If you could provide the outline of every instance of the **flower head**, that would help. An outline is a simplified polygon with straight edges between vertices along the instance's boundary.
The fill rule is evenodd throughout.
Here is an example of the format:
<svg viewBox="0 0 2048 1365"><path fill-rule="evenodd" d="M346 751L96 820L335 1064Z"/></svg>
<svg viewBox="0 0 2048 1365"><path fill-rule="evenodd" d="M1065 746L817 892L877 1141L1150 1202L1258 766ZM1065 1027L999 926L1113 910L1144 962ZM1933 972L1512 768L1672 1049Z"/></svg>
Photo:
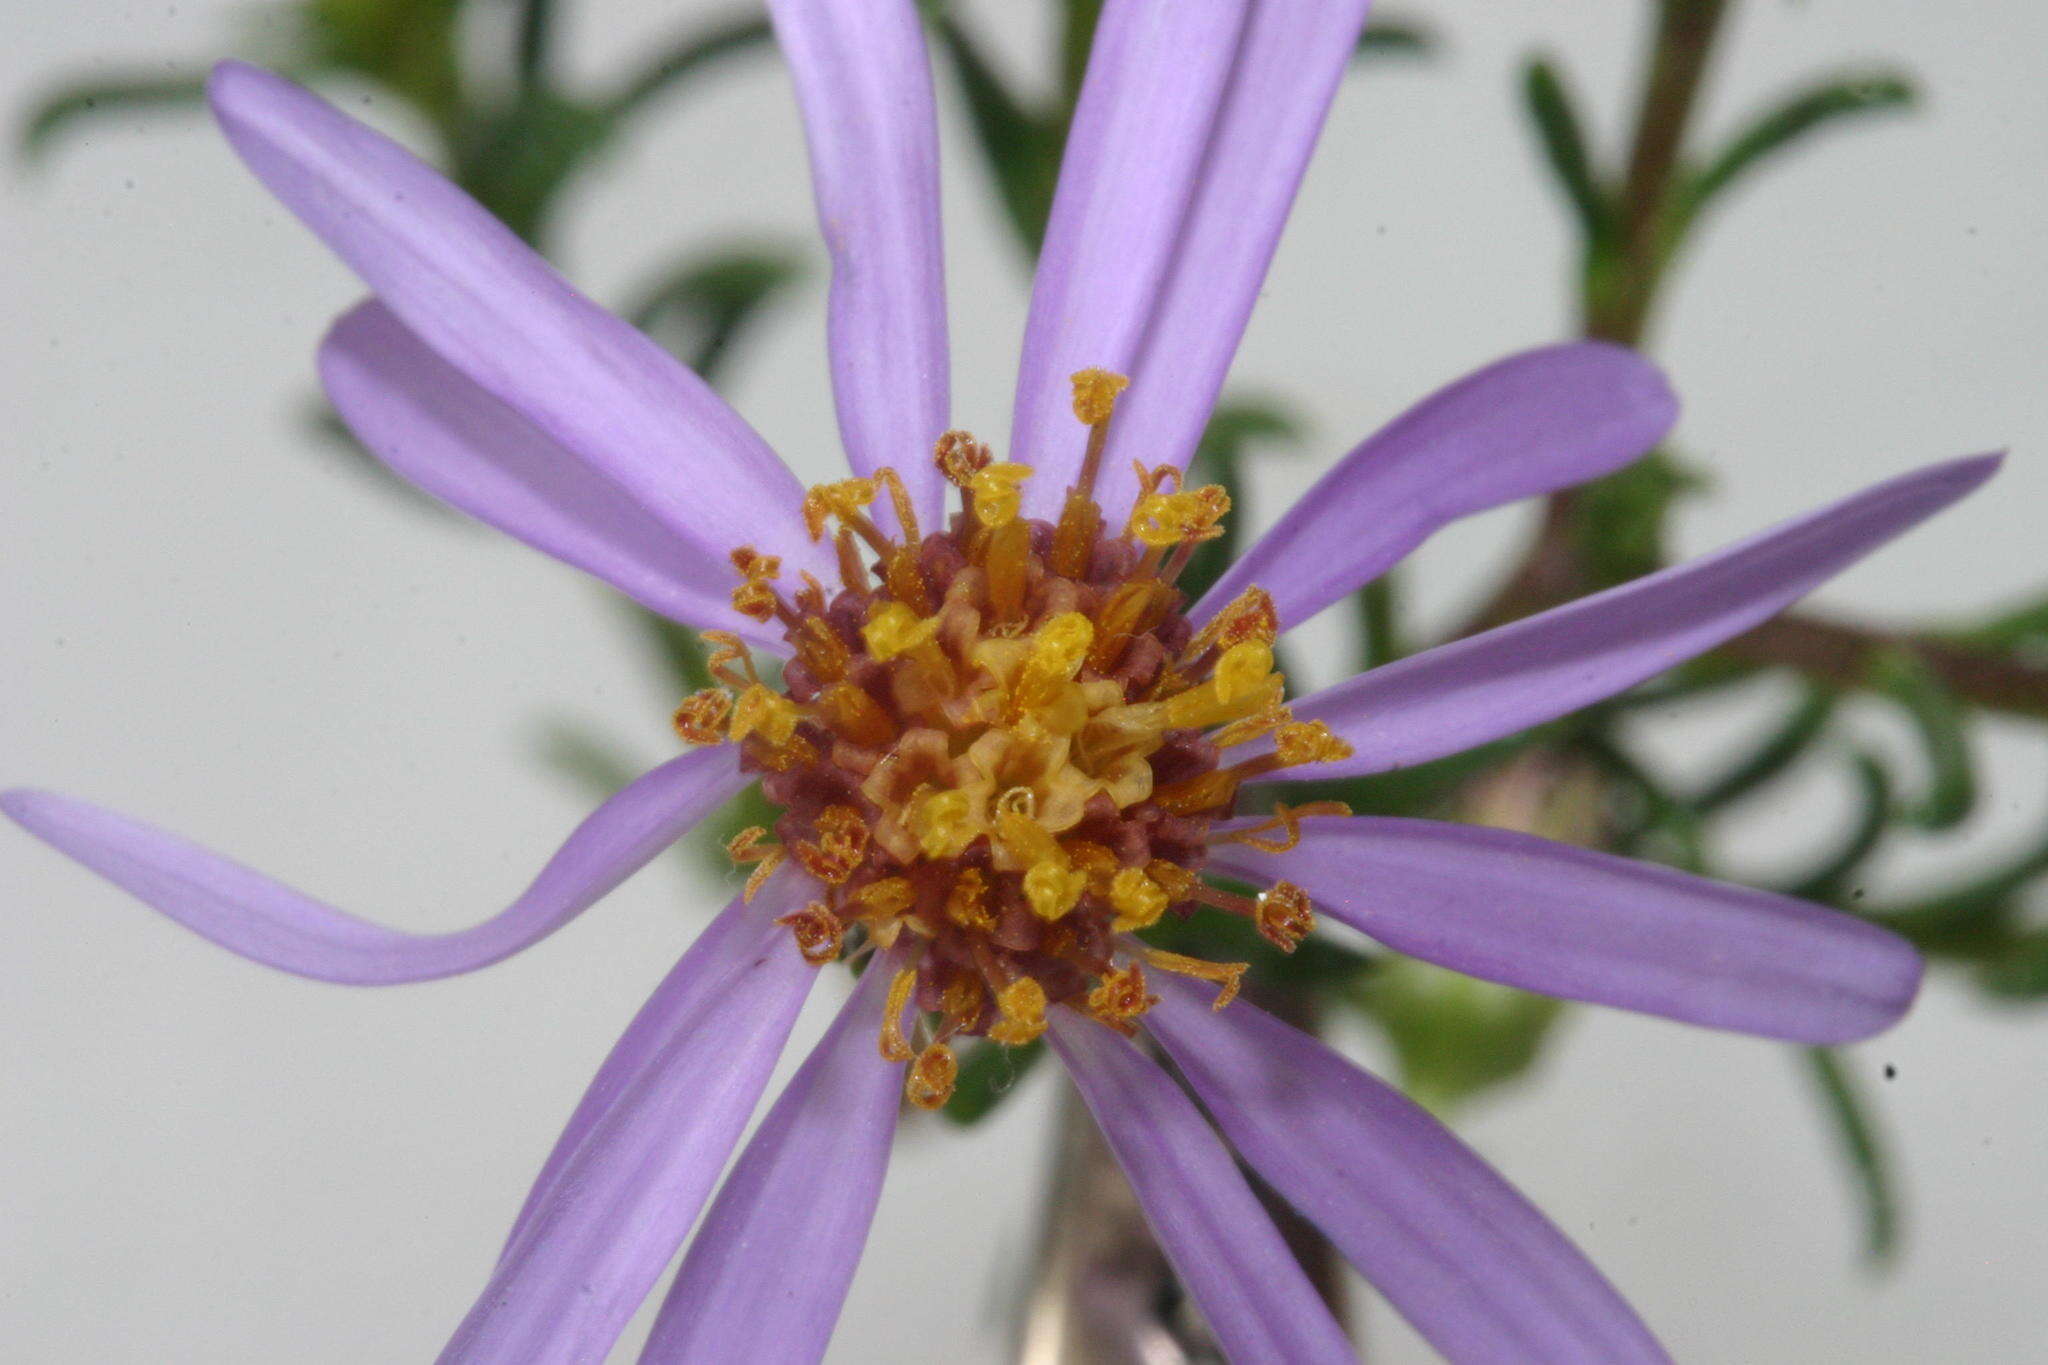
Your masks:
<svg viewBox="0 0 2048 1365"><path fill-rule="evenodd" d="M1958 461L1899 478L1706 558L1289 700L1273 641L1373 577L1450 519L1609 472L1652 446L1676 411L1656 371L1617 347L1558 345L1511 357L1439 392L1350 452L1199 601L1174 587L1179 569L1229 512L1227 497L1181 483L1364 13L1363 0L1112 0L1104 6L1032 300L1006 457L949 425L933 111L922 40L911 0L772 0L803 110L833 270L829 350L850 477L805 491L737 414L644 337L579 296L497 222L399 148L272 75L232 64L215 73L213 107L240 155L372 288L321 347L327 392L368 448L421 487L706 634L720 686L683 701L673 725L692 749L635 781L586 819L511 908L465 932L418 938L368 924L130 818L40 791L0 797L19 824L205 936L284 971L370 985L478 969L557 929L754 779L782 813L730 846L748 885L679 960L608 1058L544 1166L488 1283L444 1359L601 1359L706 1207L645 1359L815 1358L829 1334L876 1201L901 1097L935 1106L954 1084L953 1038L1049 1042L1067 1065L1224 1347L1240 1359L1344 1360L1350 1349L1241 1175L1232 1149L1324 1230L1442 1352L1456 1359L1659 1360L1650 1333L1560 1233L1414 1104L1235 995L1241 968L1151 949L1133 935L1198 901L1240 914L1283 949L1333 919L1418 958L1547 993L1811 1043L1862 1037L1899 1017L1917 988L1919 961L1900 939L1818 907L1520 835L1247 797L1281 779L1373 773L1467 749L1607 697L1746 629L1989 477L1994 460ZM867 964L846 1005L711 1198L820 967L856 955ZM1141 1031L1175 1062L1187 1091L1130 1040ZM1214 873L1264 889L1251 897L1207 884ZM774 683L754 655L787 660Z"/></svg>

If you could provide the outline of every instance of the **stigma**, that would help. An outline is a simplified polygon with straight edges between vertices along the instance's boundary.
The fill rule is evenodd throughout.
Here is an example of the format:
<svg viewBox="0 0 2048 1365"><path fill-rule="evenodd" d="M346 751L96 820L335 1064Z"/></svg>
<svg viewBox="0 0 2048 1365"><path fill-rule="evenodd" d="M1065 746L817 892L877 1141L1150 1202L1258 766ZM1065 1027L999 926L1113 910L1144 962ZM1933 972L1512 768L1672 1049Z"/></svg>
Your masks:
<svg viewBox="0 0 2048 1365"><path fill-rule="evenodd" d="M906 1097L923 1108L943 1106L954 1087L956 1038L980 1036L1013 1047L1038 1039L1052 1009L1071 1009L1127 1034L1152 1004L1147 969L1213 981L1218 1009L1235 996L1246 964L1210 962L1149 946L1139 934L1203 904L1247 918L1274 945L1291 952L1314 922L1307 896L1283 881L1254 899L1207 885L1201 876L1216 823L1235 814L1242 784L1289 766L1348 756L1349 747L1320 724L1295 721L1273 655L1277 624L1270 596L1254 585L1197 629L1176 581L1201 543L1219 536L1231 502L1222 487L1186 487L1176 467L1135 465L1141 492L1127 518L1112 526L1094 493L1124 377L1088 369L1073 376L1075 416L1086 430L1084 459L1054 521L1022 515L1031 466L1002 462L966 431L946 432L931 454L959 504L941 526L923 527L902 480L891 468L810 488L799 510L808 536L833 547L838 581L784 580L778 559L746 546L733 551L735 611L782 630L791 654L778 679L764 677L735 635L705 631L716 686L685 699L673 721L689 744L733 743L780 813L772 827L743 831L727 848L736 863L752 867L747 896L787 860L816 882L819 898L783 920L804 958L817 965L900 947L879 1045L885 1058L909 1064ZM1233 838L1268 848L1298 837L1298 817L1342 809L1327 803L1290 809ZM893 513L893 536L869 512L885 498Z"/></svg>

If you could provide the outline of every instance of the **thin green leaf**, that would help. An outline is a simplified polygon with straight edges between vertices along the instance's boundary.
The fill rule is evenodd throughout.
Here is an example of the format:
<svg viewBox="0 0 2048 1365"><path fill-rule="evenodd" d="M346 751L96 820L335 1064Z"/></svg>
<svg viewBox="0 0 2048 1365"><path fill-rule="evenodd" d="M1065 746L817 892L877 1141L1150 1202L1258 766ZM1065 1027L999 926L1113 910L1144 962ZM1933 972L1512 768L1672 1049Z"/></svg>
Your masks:
<svg viewBox="0 0 2048 1365"><path fill-rule="evenodd" d="M459 12L465 0L307 0L297 9L304 21L308 68L344 70L368 77L407 102L432 123L451 147L458 143L463 133L464 91L458 47Z"/></svg>
<svg viewBox="0 0 2048 1365"><path fill-rule="evenodd" d="M1580 553L1598 586L1612 586L1651 573L1667 564L1666 529L1670 513L1682 500L1705 487L1707 481L1669 451L1659 449L1605 477L1579 488L1576 499L1576 537Z"/></svg>
<svg viewBox="0 0 2048 1365"><path fill-rule="evenodd" d="M44 154L61 135L94 120L110 116L180 111L203 106L206 82L203 75L117 77L83 82L60 89L33 105L19 132L22 156L32 159Z"/></svg>
<svg viewBox="0 0 2048 1365"><path fill-rule="evenodd" d="M1838 694L1830 690L1808 686L1800 700L1774 730L1747 755L1732 763L1720 776L1707 783L1689 803L1700 813L1711 812L1741 799L1776 778L1800 758L1823 733L1834 712Z"/></svg>
<svg viewBox="0 0 2048 1365"><path fill-rule="evenodd" d="M1562 1002L1401 957L1390 956L1377 962L1353 995L1358 1006L1381 1026L1395 1049L1404 1090L1419 1103L1445 1116L1476 1096L1525 1075L1539 1057L1562 1013Z"/></svg>
<svg viewBox="0 0 2048 1365"><path fill-rule="evenodd" d="M565 721L550 722L542 733L540 750L543 763L581 788L594 799L602 800L618 792L640 775L639 770L620 747L600 737L586 727Z"/></svg>
<svg viewBox="0 0 2048 1365"><path fill-rule="evenodd" d="M1837 1145L1850 1170L1864 1215L1864 1254L1874 1263L1890 1262L1897 1248L1897 1207L1887 1156L1859 1090L1836 1051L1812 1046L1801 1050L1806 1063L1805 1070Z"/></svg>
<svg viewBox="0 0 2048 1365"><path fill-rule="evenodd" d="M1912 722L1930 773L1922 799L1904 806L1898 814L1910 823L1926 829L1950 829L1968 816L1975 804L1977 786L1961 704L1919 656L1908 649L1886 651L1875 659L1871 672L1872 686L1899 704Z"/></svg>
<svg viewBox="0 0 2048 1365"><path fill-rule="evenodd" d="M968 1047L960 1061L953 1093L940 1112L956 1125L969 1126L989 1116L1017 1087L1018 1083L1044 1056L1046 1050L1041 1040L1015 1047L981 1040Z"/></svg>
<svg viewBox="0 0 2048 1365"><path fill-rule="evenodd" d="M1949 634L1957 643L2044 659L2048 659L2048 597L2001 613L1977 625Z"/></svg>
<svg viewBox="0 0 2048 1365"><path fill-rule="evenodd" d="M522 85L532 91L544 86L552 40L554 0L521 0L522 5L515 49L515 71Z"/></svg>
<svg viewBox="0 0 2048 1365"><path fill-rule="evenodd" d="M710 382L717 383L743 334L763 317L765 310L805 276L803 256L793 248L746 246L696 254L639 296L626 315Z"/></svg>
<svg viewBox="0 0 2048 1365"><path fill-rule="evenodd" d="M1688 223L1719 195L1774 156L1794 146L1821 129L1866 115L1906 109L1916 100L1915 90L1906 78L1888 71L1863 74L1831 76L1784 98L1746 124L1721 151L1682 184L1676 217L1681 226Z"/></svg>
<svg viewBox="0 0 2048 1365"><path fill-rule="evenodd" d="M1787 895L1818 901L1836 901L1843 897L1848 880L1876 849L1889 825L1892 813L1892 785L1887 771L1870 755L1858 752L1854 757L1854 771L1857 777L1860 804L1856 819L1836 850L1805 876L1796 879L1784 889Z"/></svg>
<svg viewBox="0 0 2048 1365"><path fill-rule="evenodd" d="M2002 926L2020 910L2020 892L2048 872L2048 837L2044 837L2005 865L1963 883L1901 905L1865 909L1866 916L1903 935L1927 952L1975 954L1987 941L2002 941Z"/></svg>
<svg viewBox="0 0 2048 1365"><path fill-rule="evenodd" d="M1056 113L1032 108L962 26L949 17L938 18L935 28L965 96L971 130L992 174L1009 222L1030 255L1035 258L1042 244L1058 174L1066 120Z"/></svg>
<svg viewBox="0 0 2048 1365"><path fill-rule="evenodd" d="M1522 87L1524 102L1550 168L1578 220L1584 243L1590 247L1611 237L1611 209L1594 168L1574 101L1559 71L1545 58L1534 58L1524 67Z"/></svg>
<svg viewBox="0 0 2048 1365"><path fill-rule="evenodd" d="M2048 930L2036 930L2016 936L2000 945L1994 956L1980 965L1976 980L1987 993L2013 1000L2037 1000L2048 996Z"/></svg>
<svg viewBox="0 0 2048 1365"><path fill-rule="evenodd" d="M1400 18L1389 17L1374 20L1362 31L1353 59L1361 62L1376 58L1425 58L1435 55L1439 41L1433 30L1418 22Z"/></svg>
<svg viewBox="0 0 2048 1365"><path fill-rule="evenodd" d="M533 89L496 115L467 129L456 153L454 179L522 239L544 251L553 212L569 179L587 165L613 132L613 120L602 110Z"/></svg>
<svg viewBox="0 0 2048 1365"><path fill-rule="evenodd" d="M641 111L649 102L699 74L737 58L765 54L772 45L772 31L767 19L756 16L731 16L696 29L650 60L606 103L606 111L616 121Z"/></svg>
<svg viewBox="0 0 2048 1365"><path fill-rule="evenodd" d="M1063 16L1060 41L1061 101L1065 113L1057 122L1062 132L1077 102L1104 0L1062 0Z"/></svg>
<svg viewBox="0 0 2048 1365"><path fill-rule="evenodd" d="M1360 671L1376 667L1402 657L1408 650L1402 622L1402 599L1399 587L1400 570L1396 568L1387 571L1353 595L1359 623Z"/></svg>

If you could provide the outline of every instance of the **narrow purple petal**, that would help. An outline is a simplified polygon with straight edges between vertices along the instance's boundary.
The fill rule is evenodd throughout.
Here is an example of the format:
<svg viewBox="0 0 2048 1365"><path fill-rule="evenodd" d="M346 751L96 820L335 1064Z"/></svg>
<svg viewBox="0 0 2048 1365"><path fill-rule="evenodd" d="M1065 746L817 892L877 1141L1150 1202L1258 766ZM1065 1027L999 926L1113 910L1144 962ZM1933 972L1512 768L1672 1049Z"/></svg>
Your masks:
<svg viewBox="0 0 2048 1365"><path fill-rule="evenodd" d="M469 197L395 143L343 115L299 86L255 67L228 61L216 67L208 91L216 117L234 149L268 188L354 270L417 337L479 386L610 478L650 512L714 555L745 542L785 557L788 569L830 570L829 558L803 538L798 517L801 488L756 433L697 377L644 335L579 294L526 245Z"/></svg>
<svg viewBox="0 0 2048 1365"><path fill-rule="evenodd" d="M738 931L715 939L717 959L668 979L648 1010L667 1025L638 1066L560 1164L553 1163L489 1283L440 1358L444 1365L494 1365L513 1360L568 1364L602 1361L687 1234L770 1078L774 1065L816 974L773 920L798 905L810 889L802 879L785 873L748 905L737 901L723 913L742 922Z"/></svg>
<svg viewBox="0 0 2048 1365"><path fill-rule="evenodd" d="M1219 1012L1185 982L1166 980L1145 1022L1233 1145L1269 1184L1317 1226L1439 1352L1452 1362L1661 1362L1669 1359L1636 1315L1593 1266L1543 1215L1423 1109L1313 1038L1241 1001Z"/></svg>
<svg viewBox="0 0 2048 1365"><path fill-rule="evenodd" d="M750 909L734 904L712 919L653 992L614 1045L584 1093L533 1184L507 1238L501 1257L511 1252L540 1204L592 1128L611 1111L623 1095L701 1001L722 990L728 977L751 963L750 951L758 935L757 917ZM809 893L784 884L794 875L787 872L762 890L783 913L801 903Z"/></svg>
<svg viewBox="0 0 2048 1365"><path fill-rule="evenodd" d="M1070 374L1090 366L1131 374L1176 249L1245 21L1246 0L1108 0L1102 11L1061 170L1026 324L1009 457L1037 469L1025 493L1033 514L1055 513L1080 464L1087 434L1072 414Z"/></svg>
<svg viewBox="0 0 2048 1365"><path fill-rule="evenodd" d="M339 319L319 349L320 377L332 403L364 445L393 471L425 491L536 548L604 580L655 612L688 625L732 631L779 655L788 648L778 635L731 609L730 593L736 579L727 557L679 535L607 475L480 388L413 335L384 305L372 299Z"/></svg>
<svg viewBox="0 0 2048 1365"><path fill-rule="evenodd" d="M1209 417L1257 297L1338 83L1352 56L1368 7L1364 0L1264 0L1254 7L1170 273L1152 318L1131 389L1119 403L1114 441L1101 489L1111 511L1127 506L1137 487L1129 466L1133 458L1185 466Z"/></svg>
<svg viewBox="0 0 2048 1365"><path fill-rule="evenodd" d="M1541 723L1610 696L1718 645L1773 616L1861 557L1972 491L1995 473L2002 456L1988 455L1950 461L1901 476L1689 564L1675 566L1522 620L1394 662L1309 697L1293 706L1302 720L1323 720L1354 747L1352 758L1293 771L1316 779L1381 772L1456 753Z"/></svg>
<svg viewBox="0 0 2048 1365"><path fill-rule="evenodd" d="M736 771L734 750L722 747L689 753L655 768L610 798L582 822L519 898L501 913L466 930L424 936L390 929L334 908L160 829L94 805L50 792L19 789L0 794L0 810L48 844L200 935L259 963L303 976L347 984L385 986L470 972L507 957L552 933L609 892L751 779Z"/></svg>
<svg viewBox="0 0 2048 1365"><path fill-rule="evenodd" d="M682 1263L641 1358L642 1363L741 1361L762 1365L818 1361L824 1353L860 1257L879 1197L901 1102L903 1066L882 1059L877 1045L887 987L903 960L890 956L871 965L832 1026L778 1099L721 1189Z"/></svg>
<svg viewBox="0 0 2048 1365"><path fill-rule="evenodd" d="M1475 512L1599 477L1644 454L1670 429L1678 405L1658 369L1623 347L1591 342L1542 347L1498 361L1435 393L1353 449L1235 563L1192 613L1204 620L1254 582L1272 595L1282 630L1296 626L1388 569L1443 525Z"/></svg>
<svg viewBox="0 0 2048 1365"><path fill-rule="evenodd" d="M1901 1018L1916 993L1923 964L1908 942L1866 922L1803 901L1509 831L1422 820L1370 817L1305 819L1299 846L1284 854L1262 853L1239 844L1218 844L1210 864L1218 871L1256 881L1288 880L1304 888L1319 910L1404 953L1462 972L1546 994L1632 1009L1697 1024L1807 1043L1843 1043L1875 1034Z"/></svg>
<svg viewBox="0 0 2048 1365"><path fill-rule="evenodd" d="M945 485L930 457L935 441L948 425L949 365L941 235L936 117L929 66L916 6L909 0L770 0L769 12L793 77L809 146L820 225L833 263L827 335L839 424L849 463L861 475L888 464L905 480L921 515L936 525Z"/></svg>
<svg viewBox="0 0 2048 1365"><path fill-rule="evenodd" d="M1127 1041L1089 1019L1064 1009L1054 1011L1048 1035L1130 1181L1161 1245L1234 1365L1308 1365L1312 1362L1352 1362L1357 1358L1344 1334L1314 1290L1225 1147L1191 1101L1158 1066Z"/></svg>

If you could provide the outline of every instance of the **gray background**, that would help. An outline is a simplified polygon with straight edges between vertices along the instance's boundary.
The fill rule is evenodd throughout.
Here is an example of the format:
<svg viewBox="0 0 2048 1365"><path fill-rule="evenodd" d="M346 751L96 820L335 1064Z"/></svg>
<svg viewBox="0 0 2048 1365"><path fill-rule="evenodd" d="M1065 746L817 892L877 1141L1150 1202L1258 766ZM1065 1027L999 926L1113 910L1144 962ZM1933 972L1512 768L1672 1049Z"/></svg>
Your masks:
<svg viewBox="0 0 2048 1365"><path fill-rule="evenodd" d="M318 332L358 291L198 121L111 121L6 185L7 405L0 776L57 786L155 818L350 907L417 930L467 924L512 894L590 803L535 758L550 721L589 722L649 765L671 753L670 705L597 587L510 542L404 503L313 447L302 421ZM6 962L0 993L0 1351L18 1360L351 1361L426 1359L462 1314L546 1146L618 1029L724 892L669 859L533 952L471 978L380 992L322 986L256 969L159 920L9 829L0 831ZM1662 353L1688 403L1679 434L1720 480L1678 527L1695 552L1920 461L2009 443L2017 459L1994 488L1827 588L1820 600L1883 621L1993 600L2038 584L2048 437L2044 12L2033 0L1815 0L1744 5L1705 119L1712 131L1816 63L1889 56L1911 63L1931 95L1920 116L1850 135L1772 175L1711 225L1677 290ZM1685 1360L2040 1359L2048 1020L1983 1007L1937 978L1908 1023L1853 1055L1877 1085L1911 1200L1907 1259L1882 1280L1855 1267L1853 1208L1782 1048L1621 1015L1582 1011L1537 1081L1473 1113L1466 1134L1585 1246ZM1514 64L1537 44L1565 52L1609 146L1646 5L1444 0L1412 4L1451 40L1434 65L1371 68L1345 87L1236 374L1301 397L1318 452L1260 488L1264 515L1356 437L1467 367L1566 330L1564 232L1511 101ZM908 1124L834 1359L997 1359L1047 1137L1052 1076L971 1136ZM568 271L600 298L619 298L679 248L758 229L814 241L798 130L781 70L766 62L687 98L595 179L568 223ZM11 4L0 15L0 94L13 110L51 74L213 54L243 7L217 0ZM1001 437L1024 287L949 103L948 218L957 420ZM743 360L734 400L806 474L836 462L816 283ZM2012 846L2042 820L2048 747L2036 728L1985 726L1988 797L1964 840L1887 859L1874 885L1904 888ZM1525 509L1460 526L1420 555L1425 617L1446 621L1518 544ZM576 70L613 72L692 6L584 0L566 40ZM1735 829L1747 868L1779 868L1849 810L1849 794L1821 779ZM1763 698L1670 719L1662 735L1677 770L1702 770ZM1364 1310L1377 1359L1427 1358L1382 1304ZM1035 5L976 7L1018 51L1036 33ZM798 1034L815 1034L837 998L823 989Z"/></svg>

